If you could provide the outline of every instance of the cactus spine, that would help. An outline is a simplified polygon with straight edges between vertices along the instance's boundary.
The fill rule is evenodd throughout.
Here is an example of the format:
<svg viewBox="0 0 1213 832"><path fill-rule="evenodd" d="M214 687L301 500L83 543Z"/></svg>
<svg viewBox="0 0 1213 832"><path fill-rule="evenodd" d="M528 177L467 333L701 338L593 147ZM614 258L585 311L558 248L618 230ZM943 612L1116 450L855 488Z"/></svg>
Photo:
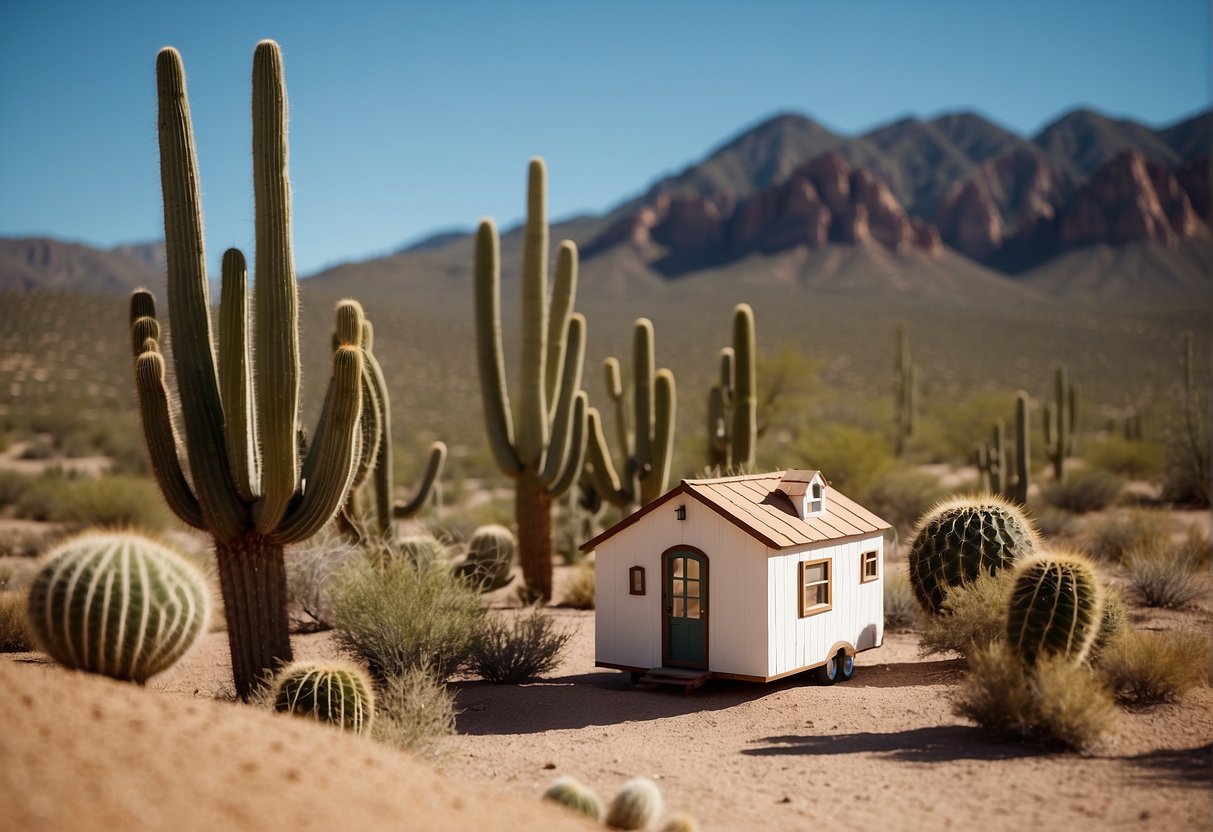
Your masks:
<svg viewBox="0 0 1213 832"><path fill-rule="evenodd" d="M654 782L646 778L634 778L626 783L612 801L605 822L608 827L624 830L643 830L649 828L660 814L662 807L662 799L660 791Z"/></svg>
<svg viewBox="0 0 1213 832"><path fill-rule="evenodd" d="M638 507L664 494L668 487L673 454L676 400L676 388L673 374L669 369L654 370L654 330L648 318L636 320L634 331L633 405L634 413L630 426L627 419L619 362L613 357L606 359L605 366L608 394L615 403L618 432L625 463L622 481L617 473L608 450L598 409L589 408L588 450L595 490L607 501L621 507Z"/></svg>
<svg viewBox="0 0 1213 832"><path fill-rule="evenodd" d="M205 582L196 569L173 551L140 535L125 533L88 533L63 543L51 551L29 590L28 617L31 631L42 649L64 666L141 683L177 663L207 625L211 601Z"/></svg>
<svg viewBox="0 0 1213 832"><path fill-rule="evenodd" d="M370 732L374 716L374 698L370 680L360 668L344 664L313 662L296 662L283 669L275 679L270 695L275 710L331 724L356 733Z"/></svg>
<svg viewBox="0 0 1213 832"><path fill-rule="evenodd" d="M908 441L916 431L918 416L918 385L919 367L911 362L907 329L902 323L897 326L897 352L895 367L899 377L895 403L897 436L896 453L899 457L904 454Z"/></svg>
<svg viewBox="0 0 1213 832"><path fill-rule="evenodd" d="M1064 461L1073 454L1073 437L1077 424L1077 413L1078 395L1077 388L1068 382L1067 369L1062 363L1055 366L1054 389L1054 403L1044 405L1044 429L1047 455L1053 465L1054 477L1060 483L1064 478Z"/></svg>
<svg viewBox="0 0 1213 832"><path fill-rule="evenodd" d="M553 801L590 818L597 822L601 820L603 815L603 805L601 800L593 790L571 777L560 777L550 785L543 795L543 799Z"/></svg>
<svg viewBox="0 0 1213 832"><path fill-rule="evenodd" d="M143 289L131 300L131 336L143 428L155 475L169 505L186 523L209 532L215 540L237 694L245 700L262 673L290 661L283 545L308 538L329 521L344 501L358 462L363 370L361 342L362 314L357 304L341 304L337 316L339 336L329 386L311 447L300 459L298 417L299 388L298 297L291 245L290 188L287 173L286 94L280 49L273 41L261 41L254 52L252 106L256 245L255 326L249 334L245 259L235 248L223 256L218 344L212 339L199 180L183 63L177 50L165 47L157 56L160 158L165 224L169 317L189 479L180 465L165 381L165 361L159 350L153 298Z"/></svg>
<svg viewBox="0 0 1213 832"><path fill-rule="evenodd" d="M509 529L498 525L489 525L477 529L469 540L466 559L455 567L456 574L467 579L482 592L496 590L512 582L511 568L516 548L515 537Z"/></svg>
<svg viewBox="0 0 1213 832"><path fill-rule="evenodd" d="M515 480L515 510L521 563L527 588L543 599L552 597L552 502L576 483L583 465L586 445L587 395L580 389L584 355L585 321L582 315L572 312L576 288L577 248L568 240L560 245L552 297L547 294L548 230L546 215L546 169L542 158L530 161L528 181L528 206L522 269L522 380L517 436L506 381L501 329L499 240L494 222L485 219L478 229L475 275L476 338L481 391L490 446L500 470Z"/></svg>
<svg viewBox="0 0 1213 832"><path fill-rule="evenodd" d="M720 355L720 381L710 389L708 407L708 465L723 470L751 470L756 462L757 428L757 392L756 347L754 316L750 305L742 303L735 307L733 321L733 346L722 349Z"/></svg>
<svg viewBox="0 0 1213 832"><path fill-rule="evenodd" d="M940 611L948 588L969 582L983 572L994 572L1007 567L1035 550L1038 543L1038 535L1031 523L1018 507L993 494L974 498L956 498L942 502L921 518L911 544L909 559L911 583L917 598L925 610L933 614Z"/></svg>
<svg viewBox="0 0 1213 832"><path fill-rule="evenodd" d="M1088 559L1076 554L1060 553L1042 553L1019 562L1015 569L1007 613L1007 638L1009 646L1028 665L1047 655L1059 655L1077 663L1084 659L1101 630L1104 594Z"/></svg>

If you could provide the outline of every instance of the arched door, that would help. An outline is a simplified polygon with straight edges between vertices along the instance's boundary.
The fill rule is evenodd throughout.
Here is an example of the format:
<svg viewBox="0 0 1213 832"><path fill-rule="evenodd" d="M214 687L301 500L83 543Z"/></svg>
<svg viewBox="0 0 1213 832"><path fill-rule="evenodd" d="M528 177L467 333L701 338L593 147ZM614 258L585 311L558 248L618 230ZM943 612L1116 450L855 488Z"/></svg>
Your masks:
<svg viewBox="0 0 1213 832"><path fill-rule="evenodd" d="M677 547L666 552L663 558L663 604L664 608L663 663L668 666L707 669L708 558L702 551L688 547Z"/></svg>

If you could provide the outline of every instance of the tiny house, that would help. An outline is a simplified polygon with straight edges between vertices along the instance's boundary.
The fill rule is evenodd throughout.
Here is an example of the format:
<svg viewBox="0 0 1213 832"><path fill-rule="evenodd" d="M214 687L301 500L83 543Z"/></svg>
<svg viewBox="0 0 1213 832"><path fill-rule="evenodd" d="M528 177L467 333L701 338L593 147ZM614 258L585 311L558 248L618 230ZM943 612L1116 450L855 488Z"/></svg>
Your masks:
<svg viewBox="0 0 1213 832"><path fill-rule="evenodd" d="M891 525L829 486L819 471L791 470L757 475L687 480L580 547L596 555L596 665L630 671L634 680L695 685L710 677L766 682L815 668L825 682L850 679L856 653L880 646L883 639L883 575L884 535Z"/></svg>

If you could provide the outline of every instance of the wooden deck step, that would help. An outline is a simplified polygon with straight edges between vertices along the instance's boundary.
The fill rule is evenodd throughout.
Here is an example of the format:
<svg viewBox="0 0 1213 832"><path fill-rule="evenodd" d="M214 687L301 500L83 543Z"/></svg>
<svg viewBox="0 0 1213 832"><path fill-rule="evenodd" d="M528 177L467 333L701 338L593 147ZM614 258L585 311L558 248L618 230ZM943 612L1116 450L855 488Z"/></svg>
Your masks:
<svg viewBox="0 0 1213 832"><path fill-rule="evenodd" d="M666 667L659 667L650 670L639 678L636 683L682 687L685 693L689 693L704 683L711 677L711 673L706 671Z"/></svg>

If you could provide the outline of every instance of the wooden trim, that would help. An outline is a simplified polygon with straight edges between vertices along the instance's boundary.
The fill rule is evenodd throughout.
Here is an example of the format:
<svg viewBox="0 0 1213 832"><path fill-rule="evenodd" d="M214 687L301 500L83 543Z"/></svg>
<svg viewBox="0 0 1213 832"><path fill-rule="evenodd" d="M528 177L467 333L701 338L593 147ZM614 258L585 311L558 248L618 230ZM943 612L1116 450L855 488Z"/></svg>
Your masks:
<svg viewBox="0 0 1213 832"><path fill-rule="evenodd" d="M664 495L654 500L614 525L580 546L580 551L587 552L593 550L602 542L627 528L657 509L679 494L692 493L684 480L679 485Z"/></svg>
<svg viewBox="0 0 1213 832"><path fill-rule="evenodd" d="M694 546L680 544L669 548L663 552L660 559L661 567L661 578L660 613L662 644L662 662L664 666L703 670L709 669L710 624L709 614L711 605L709 601L710 585L710 560L706 553ZM702 572L700 580L700 619L704 626L703 647L704 658L702 664L671 661L669 657L669 622L670 614L667 608L667 591L671 578L669 571L671 558L680 553L690 553L702 559Z"/></svg>
<svg viewBox="0 0 1213 832"><path fill-rule="evenodd" d="M646 594L646 576L644 567L637 565L629 568L628 578L629 590L629 595L642 596ZM635 576L639 573L639 589L636 588Z"/></svg>
<svg viewBox="0 0 1213 832"><path fill-rule="evenodd" d="M881 569L879 550L873 550L869 551L861 552L860 559L860 583L864 584L879 580ZM866 573L866 563L869 555L871 555L876 566L875 574L869 577Z"/></svg>
<svg viewBox="0 0 1213 832"><path fill-rule="evenodd" d="M802 619L830 611L832 607L832 591L833 577L832 558L827 557L813 560L800 561L798 565L798 617ZM816 604L806 609L805 586L805 573L808 567L815 566L822 564L826 565L825 575L826 599L825 604Z"/></svg>
<svg viewBox="0 0 1213 832"><path fill-rule="evenodd" d="M847 654L853 656L863 652L881 647L883 643L883 638L880 643L861 650L855 648L847 642L837 642L831 647L826 660L818 663L801 667L770 676L760 676L713 671L709 671L710 678L749 682L764 683L779 680L820 667L827 663L830 657L835 656L840 648L846 650ZM628 672L643 673L648 672L651 668L597 661L594 666Z"/></svg>
<svg viewBox="0 0 1213 832"><path fill-rule="evenodd" d="M769 548L778 550L786 547L782 546L770 537L758 531L735 515L699 494L692 489L688 488L688 493L695 497L700 503L709 508L747 534L761 542Z"/></svg>
<svg viewBox="0 0 1213 832"><path fill-rule="evenodd" d="M610 669L614 669L628 672L641 673L648 672L651 668L612 663L606 662L596 661L594 666Z"/></svg>

